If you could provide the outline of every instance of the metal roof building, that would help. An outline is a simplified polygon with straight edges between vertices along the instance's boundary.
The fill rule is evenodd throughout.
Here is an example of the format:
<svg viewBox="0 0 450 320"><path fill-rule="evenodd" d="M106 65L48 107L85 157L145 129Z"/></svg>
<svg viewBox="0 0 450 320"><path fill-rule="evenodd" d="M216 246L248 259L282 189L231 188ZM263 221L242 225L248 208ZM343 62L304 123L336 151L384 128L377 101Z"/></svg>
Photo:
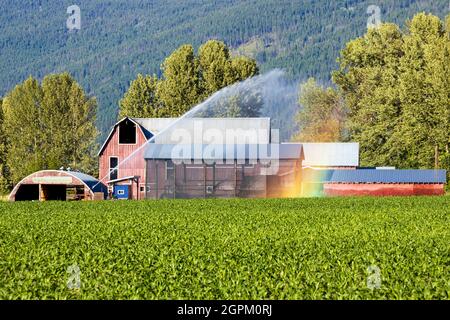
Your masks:
<svg viewBox="0 0 450 320"><path fill-rule="evenodd" d="M168 144L149 144L145 152L146 168L146 199L175 198L231 198L235 197L249 198L285 197L291 194L298 194L300 187L301 164L303 157L302 145L258 144L209 145L201 144L178 145Z"/></svg>
<svg viewBox="0 0 450 320"><path fill-rule="evenodd" d="M42 170L34 173L26 177L15 186L9 197L9 201L29 201L38 200L42 201L49 200L102 200L106 198L107 194L107 187L94 177L79 172L58 170Z"/></svg>
<svg viewBox="0 0 450 320"><path fill-rule="evenodd" d="M245 144L223 145L207 145L203 144L197 145L178 145L156 144L148 144L144 159L163 160L195 160L199 159L204 160L225 160L229 159L234 160L275 160L298 159L302 159L302 145L298 144L294 145L272 144Z"/></svg>
<svg viewBox="0 0 450 320"><path fill-rule="evenodd" d="M345 170L317 170L305 169L302 174L302 182L304 194L317 195L340 196L402 196L425 195L441 195L445 194L446 174L446 170L375 170L371 169Z"/></svg>
<svg viewBox="0 0 450 320"><path fill-rule="evenodd" d="M303 182L344 183L367 184L373 183L394 184L446 184L446 170L376 170L368 169L366 170L305 170L303 176Z"/></svg>

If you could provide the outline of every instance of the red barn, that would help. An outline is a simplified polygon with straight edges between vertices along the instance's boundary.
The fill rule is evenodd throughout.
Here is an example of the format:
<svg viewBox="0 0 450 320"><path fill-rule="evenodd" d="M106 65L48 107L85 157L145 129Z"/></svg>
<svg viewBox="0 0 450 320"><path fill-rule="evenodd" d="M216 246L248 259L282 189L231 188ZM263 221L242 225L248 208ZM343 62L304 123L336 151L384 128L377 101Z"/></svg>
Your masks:
<svg viewBox="0 0 450 320"><path fill-rule="evenodd" d="M146 146L149 142L157 144L176 143L173 139L172 133L181 132L183 136L192 138L191 143L202 144L208 137L208 133L218 133L225 138L229 130L250 144L263 143L267 144L270 140L270 118L188 118L180 120L175 127L153 139L152 138L172 126L179 118L131 118L127 117L115 124L99 152L99 180L109 186L109 195L119 199L144 199L149 188L146 184L146 162L144 158ZM200 127L201 133L197 134Z"/></svg>
<svg viewBox="0 0 450 320"><path fill-rule="evenodd" d="M144 159L145 144L156 134L173 123L176 119L147 119L125 118L115 124L100 150L98 154L99 158L99 180L109 186L109 193L118 198L129 199L143 199L145 195L145 169L146 163Z"/></svg>

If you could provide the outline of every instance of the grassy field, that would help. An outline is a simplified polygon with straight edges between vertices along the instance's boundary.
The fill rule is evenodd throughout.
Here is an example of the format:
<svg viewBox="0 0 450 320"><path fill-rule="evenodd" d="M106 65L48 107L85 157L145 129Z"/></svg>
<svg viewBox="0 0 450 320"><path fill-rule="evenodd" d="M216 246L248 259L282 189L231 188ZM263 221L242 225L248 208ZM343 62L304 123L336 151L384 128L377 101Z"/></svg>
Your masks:
<svg viewBox="0 0 450 320"><path fill-rule="evenodd" d="M353 198L277 200L240 200L73 203L0 203L0 299L273 299L450 299L450 197L424 197L420 198Z"/></svg>

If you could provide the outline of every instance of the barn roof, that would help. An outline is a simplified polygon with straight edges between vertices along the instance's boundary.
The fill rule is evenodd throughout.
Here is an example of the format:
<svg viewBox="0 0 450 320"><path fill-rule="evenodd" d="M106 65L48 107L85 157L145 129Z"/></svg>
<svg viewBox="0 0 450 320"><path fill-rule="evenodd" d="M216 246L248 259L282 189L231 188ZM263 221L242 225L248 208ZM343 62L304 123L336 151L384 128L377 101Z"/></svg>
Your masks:
<svg viewBox="0 0 450 320"><path fill-rule="evenodd" d="M305 160L303 161L302 165L306 167L359 167L359 143L302 143L304 151Z"/></svg>
<svg viewBox="0 0 450 320"><path fill-rule="evenodd" d="M303 170L303 182L322 183L368 183L403 184L407 183L426 184L446 184L446 170L384 170L364 169L362 170Z"/></svg>
<svg viewBox="0 0 450 320"><path fill-rule="evenodd" d="M104 184L102 183L97 179L89 175L80 172L68 171L61 171L73 176L81 181L86 185L94 192L107 192L107 191Z"/></svg>
<svg viewBox="0 0 450 320"><path fill-rule="evenodd" d="M256 160L301 159L303 155L302 150L302 146L299 144L286 145L280 144L245 144L223 145L207 145L203 144L191 145L155 144L149 144L145 153L145 159L162 160L191 160L195 159L214 160L225 160L229 159L244 160Z"/></svg>
<svg viewBox="0 0 450 320"><path fill-rule="evenodd" d="M193 139L197 138L193 131L196 129L196 123L201 122L203 131L211 129L217 129L222 131L229 130L256 130L262 129L264 133L263 137L258 136L258 143L270 143L270 118L186 118L182 119L178 118L133 118L125 117L119 121L114 125L105 141L101 147L97 155L99 156L103 151L118 125L127 119L133 122L142 132L147 140L149 140L156 135L155 143L162 144L174 144L179 141L173 141L172 134L174 130L181 129L188 131ZM173 126L167 133L162 133L163 131ZM195 140L191 143L204 143L204 141L197 141ZM253 143L253 140L248 143ZM161 132L162 134L158 136Z"/></svg>
<svg viewBox="0 0 450 320"><path fill-rule="evenodd" d="M133 122L142 132L148 141L153 135L154 134L140 124L134 119L133 118L125 117L116 123L111 130L100 149L97 154L97 156L101 156L100 155L103 151L111 138L117 126L122 122L126 120L129 120Z"/></svg>
<svg viewBox="0 0 450 320"><path fill-rule="evenodd" d="M178 121L171 123L165 132L161 132L155 138L155 144L178 144L180 136L184 137L188 136L191 144L207 144L211 141L206 141L207 135L217 139L218 134L220 137L221 141L216 141L217 144L224 144L229 143L226 138L247 139L247 141L239 141L243 144L266 144L270 143L270 128L271 130L270 118L183 118ZM177 135L176 132L177 130L180 130ZM234 143L240 143L238 141Z"/></svg>
<svg viewBox="0 0 450 320"><path fill-rule="evenodd" d="M175 122L178 118L129 118L131 119L142 127L142 128L151 133L151 137L152 136L159 133L168 127Z"/></svg>

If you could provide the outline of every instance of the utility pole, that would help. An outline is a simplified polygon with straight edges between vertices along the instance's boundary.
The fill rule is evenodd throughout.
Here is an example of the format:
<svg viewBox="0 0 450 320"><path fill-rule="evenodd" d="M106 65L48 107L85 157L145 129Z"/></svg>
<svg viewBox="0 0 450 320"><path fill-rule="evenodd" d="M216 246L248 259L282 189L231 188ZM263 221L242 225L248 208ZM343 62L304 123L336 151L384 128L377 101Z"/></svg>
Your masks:
<svg viewBox="0 0 450 320"><path fill-rule="evenodd" d="M439 150L437 144L435 147L435 169L439 169Z"/></svg>

